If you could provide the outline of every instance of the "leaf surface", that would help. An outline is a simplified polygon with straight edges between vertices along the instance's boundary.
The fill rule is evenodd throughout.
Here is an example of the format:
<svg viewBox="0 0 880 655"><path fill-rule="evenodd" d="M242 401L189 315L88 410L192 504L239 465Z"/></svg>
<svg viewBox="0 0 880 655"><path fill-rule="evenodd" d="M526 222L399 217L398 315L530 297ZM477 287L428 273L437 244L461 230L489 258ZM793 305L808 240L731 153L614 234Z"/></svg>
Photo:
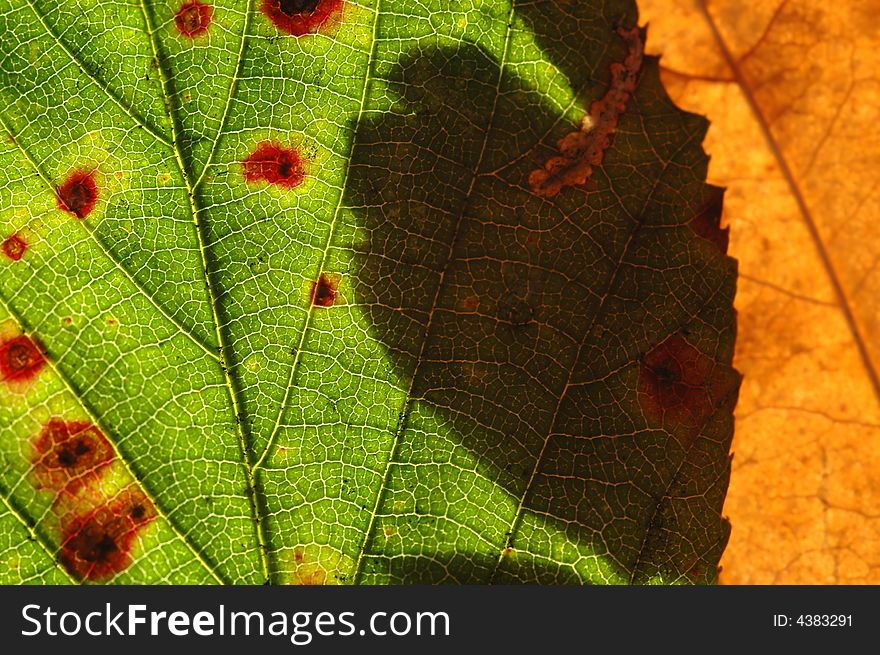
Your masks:
<svg viewBox="0 0 880 655"><path fill-rule="evenodd" d="M10 368L0 389L2 519L11 526L2 551L12 581L59 581L283 583L712 582L729 530L719 514L729 475L728 451L739 379L733 368L735 267L718 224L723 192L704 183L707 161L701 146L708 122L673 106L660 85L656 58L643 57L635 7L631 2L319 2L303 35L302 20L244 2L215 3L210 12L189 4L96 4L88 13L43 2L5 0L0 25L2 121L9 136L0 148L3 227L12 254L0 260L0 323ZM555 187L536 184L536 173L563 181Z"/></svg>

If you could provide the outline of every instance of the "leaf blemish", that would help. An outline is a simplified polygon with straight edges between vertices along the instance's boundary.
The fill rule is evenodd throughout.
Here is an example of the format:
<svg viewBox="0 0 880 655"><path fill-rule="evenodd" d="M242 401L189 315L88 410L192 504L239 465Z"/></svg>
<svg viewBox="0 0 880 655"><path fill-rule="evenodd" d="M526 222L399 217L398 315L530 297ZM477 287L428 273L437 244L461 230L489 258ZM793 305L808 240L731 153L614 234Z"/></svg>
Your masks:
<svg viewBox="0 0 880 655"><path fill-rule="evenodd" d="M62 184L57 188L57 195L58 207L80 219L84 218L94 209L98 196L98 189L94 174L90 171L77 170L72 172Z"/></svg>
<svg viewBox="0 0 880 655"><path fill-rule="evenodd" d="M279 30L297 37L316 32L325 32L337 22L342 12L344 0L262 0L262 11Z"/></svg>
<svg viewBox="0 0 880 655"><path fill-rule="evenodd" d="M151 501L136 487L124 491L108 503L82 516L75 517L62 528L61 562L70 573L80 579L92 581L105 581L130 566L132 549L138 533L157 516Z"/></svg>
<svg viewBox="0 0 880 655"><path fill-rule="evenodd" d="M327 581L327 570L317 562L307 555L304 547L298 545L293 552L293 573L292 578L289 582L294 585L313 586L324 585Z"/></svg>
<svg viewBox="0 0 880 655"><path fill-rule="evenodd" d="M592 168L601 164L606 150L610 147L614 132L631 96L635 90L642 65L644 48L644 30L635 26L629 30L621 28L616 31L627 45L628 51L623 61L611 63L611 82L608 90L603 97L594 101L591 105L589 113L584 116L580 128L567 134L557 144L561 155L552 157L540 168L532 171L529 177L529 186L534 194L544 197L555 197L564 187L585 185L592 175Z"/></svg>
<svg viewBox="0 0 880 655"><path fill-rule="evenodd" d="M673 335L651 349L641 359L639 374L639 387L641 404L647 418L651 421L673 429L681 427L687 431L690 439L694 430L700 429L708 417L714 413L719 403L739 386L739 375L729 367L718 363L692 345L680 335Z"/></svg>
<svg viewBox="0 0 880 655"><path fill-rule="evenodd" d="M719 187L707 186L707 196L694 217L689 224L693 232L702 238L716 245L721 252L727 254L729 241L729 228L721 228L720 225L723 206L724 189Z"/></svg>
<svg viewBox="0 0 880 655"><path fill-rule="evenodd" d="M201 35L206 33L213 17L213 7L208 4L204 4L197 1L194 1L183 4L175 16L175 23L177 28L181 35L193 39Z"/></svg>
<svg viewBox="0 0 880 655"><path fill-rule="evenodd" d="M22 259L27 249L28 245L24 239L19 234L12 234L3 241L2 248L5 255L12 261L18 261Z"/></svg>
<svg viewBox="0 0 880 655"><path fill-rule="evenodd" d="M326 274L322 273L317 281L312 283L312 288L311 297L313 305L319 307L332 307L338 297L338 288L340 280L339 276Z"/></svg>
<svg viewBox="0 0 880 655"><path fill-rule="evenodd" d="M0 378L6 382L24 382L33 379L44 366L46 361L40 344L35 340L25 335L20 335L0 343Z"/></svg>
<svg viewBox="0 0 880 655"><path fill-rule="evenodd" d="M73 493L96 477L99 471L112 461L114 455L111 445L99 428L90 423L82 421L66 421L53 417L47 422L36 441L34 449L34 471L40 488L59 492L63 491Z"/></svg>
<svg viewBox="0 0 880 655"><path fill-rule="evenodd" d="M244 178L249 182L255 182L264 181L288 189L293 189L303 183L306 173L306 166L307 160L302 157L297 149L288 148L272 142L264 142L257 145L256 149L242 162Z"/></svg>

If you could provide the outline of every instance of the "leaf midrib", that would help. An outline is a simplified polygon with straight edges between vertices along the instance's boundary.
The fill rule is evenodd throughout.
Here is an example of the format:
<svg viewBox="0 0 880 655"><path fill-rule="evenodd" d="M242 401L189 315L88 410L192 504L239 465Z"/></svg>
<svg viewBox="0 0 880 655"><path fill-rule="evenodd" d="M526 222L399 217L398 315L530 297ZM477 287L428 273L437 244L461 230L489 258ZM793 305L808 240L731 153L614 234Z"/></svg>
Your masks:
<svg viewBox="0 0 880 655"><path fill-rule="evenodd" d="M169 103L172 134L172 148L179 171L187 187L186 192L202 266L220 357L218 362L233 415L233 423L246 480L245 492L253 520L259 559L265 583L271 582L272 578L266 517L263 511L252 459L253 450L250 435L245 433L246 427L245 414L238 387L226 362L232 361L232 350L219 315L219 300L221 293L209 267L209 258L205 223L200 218L201 209L196 194L196 186L192 181L182 153L180 117L172 103L171 73L167 62L160 51L155 28L146 0L139 0L151 48L156 62L164 96ZM250 16L250 1L239 53L223 120L211 149L211 157L221 137L222 128L237 84ZM209 158L200 177L200 182L211 163Z"/></svg>

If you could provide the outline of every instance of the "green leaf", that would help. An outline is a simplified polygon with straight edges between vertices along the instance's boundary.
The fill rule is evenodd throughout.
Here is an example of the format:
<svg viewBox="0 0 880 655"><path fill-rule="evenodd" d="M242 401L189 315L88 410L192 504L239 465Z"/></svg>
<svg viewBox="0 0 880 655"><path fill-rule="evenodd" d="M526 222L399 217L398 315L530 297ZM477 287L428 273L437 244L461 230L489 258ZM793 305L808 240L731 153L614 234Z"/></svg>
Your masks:
<svg viewBox="0 0 880 655"><path fill-rule="evenodd" d="M738 378L733 369L735 266L718 225L722 191L705 185L704 119L676 109L660 86L656 59L644 56L632 1L470 0L319 2L313 16L328 19L305 35L290 35L268 18L263 3L216 2L211 12L177 4L0 0L0 119L8 135L0 148L0 366L0 476L3 582L248 583L713 582L729 529L720 512L729 474L729 449ZM268 148L275 164L253 162Z"/></svg>

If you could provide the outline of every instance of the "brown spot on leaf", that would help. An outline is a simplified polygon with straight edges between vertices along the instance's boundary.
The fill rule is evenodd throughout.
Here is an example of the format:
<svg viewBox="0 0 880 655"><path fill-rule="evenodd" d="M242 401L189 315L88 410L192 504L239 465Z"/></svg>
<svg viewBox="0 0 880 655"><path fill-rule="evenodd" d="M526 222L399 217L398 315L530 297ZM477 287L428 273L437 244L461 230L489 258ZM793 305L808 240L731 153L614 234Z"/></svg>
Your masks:
<svg viewBox="0 0 880 655"><path fill-rule="evenodd" d="M139 532L157 516L152 503L139 488L132 487L123 491L110 501L83 515L74 517L63 524L60 560L69 573L79 579L96 582L108 580L131 565L131 551Z"/></svg>
<svg viewBox="0 0 880 655"><path fill-rule="evenodd" d="M262 0L262 11L280 31L299 37L307 34L319 32L327 32L340 18L344 4L344 0Z"/></svg>
<svg viewBox="0 0 880 655"><path fill-rule="evenodd" d="M2 248L3 252L10 260L15 261L21 260L25 253L28 246L24 239L18 234L12 234L3 241Z"/></svg>
<svg viewBox="0 0 880 655"><path fill-rule="evenodd" d="M647 352L641 360L639 374L639 398L646 417L651 422L677 433L682 431L687 441L692 440L721 402L738 389L740 377L731 367L716 362L693 346L680 335L673 335Z"/></svg>
<svg viewBox="0 0 880 655"><path fill-rule="evenodd" d="M298 150L282 146L272 142L263 142L242 162L245 179L249 182L255 182L264 181L288 189L293 189L300 185L305 177L306 160L301 156Z"/></svg>
<svg viewBox="0 0 880 655"><path fill-rule="evenodd" d="M620 117L626 109L629 100L635 90L642 65L645 34L644 29L635 27L628 29L619 28L617 32L627 45L628 51L623 61L611 63L611 82L609 88L602 98L593 101L588 114L583 118L580 128L565 135L557 143L561 155L552 157L540 168L532 171L528 181L532 192L541 197L554 197L565 187L583 185L589 180L593 167L601 164L606 150L610 147Z"/></svg>
<svg viewBox="0 0 880 655"><path fill-rule="evenodd" d="M338 294L339 276L323 273L316 282L313 282L311 296L313 305L320 307L331 307L335 302Z"/></svg>
<svg viewBox="0 0 880 655"><path fill-rule="evenodd" d="M478 296L474 295L469 295L464 297L460 304L462 309L465 311L472 312L477 310L479 304L479 300Z"/></svg>
<svg viewBox="0 0 880 655"><path fill-rule="evenodd" d="M98 189L93 172L78 170L71 173L62 184L58 187L57 194L58 207L63 210L81 219L85 217L94 209L98 196Z"/></svg>
<svg viewBox="0 0 880 655"><path fill-rule="evenodd" d="M695 217L689 223L692 230L699 236L715 244L722 253L727 253L729 241L729 228L720 228L725 188L708 185L705 199Z"/></svg>
<svg viewBox="0 0 880 655"><path fill-rule="evenodd" d="M46 360L39 342L25 335L19 335L0 343L0 378L5 382L24 382L32 379L38 374L45 364Z"/></svg>
<svg viewBox="0 0 880 655"><path fill-rule="evenodd" d="M175 16L175 23L180 34L191 39L206 33L211 22L213 14L213 7L208 4L204 4L193 0L182 5Z"/></svg>
<svg viewBox="0 0 880 655"><path fill-rule="evenodd" d="M63 491L73 493L97 477L100 470L112 461L114 454L109 442L97 426L83 421L66 421L53 417L47 423L37 438L34 449L34 471L39 487L57 492Z"/></svg>

